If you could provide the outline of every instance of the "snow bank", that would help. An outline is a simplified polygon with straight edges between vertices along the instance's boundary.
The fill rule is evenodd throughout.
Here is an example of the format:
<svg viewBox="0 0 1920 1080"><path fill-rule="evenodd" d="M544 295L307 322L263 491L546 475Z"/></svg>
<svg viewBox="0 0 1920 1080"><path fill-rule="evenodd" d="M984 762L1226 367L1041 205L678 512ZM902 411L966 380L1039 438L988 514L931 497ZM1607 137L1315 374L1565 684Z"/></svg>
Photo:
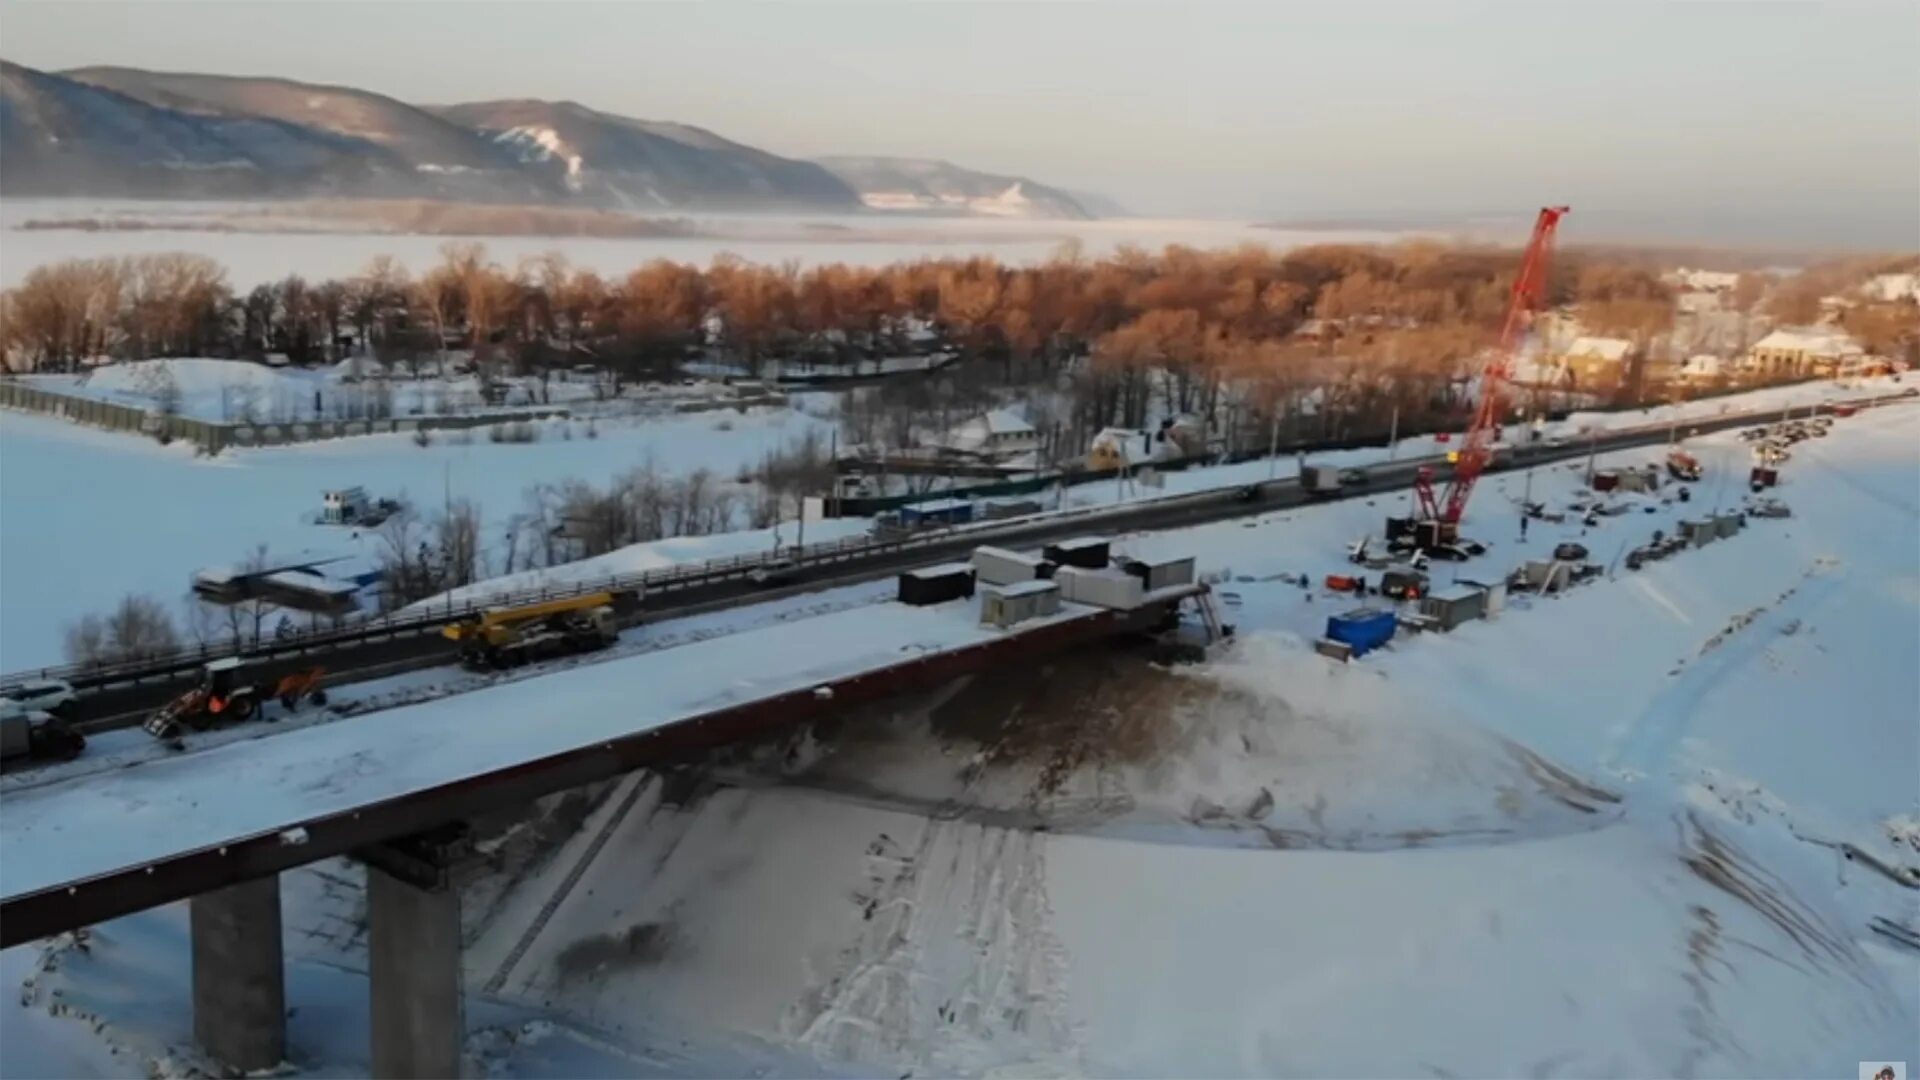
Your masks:
<svg viewBox="0 0 1920 1080"><path fill-rule="evenodd" d="M502 575L425 600L413 606L418 609L483 601L488 598L546 588L560 588L710 561L748 556L768 556L796 546L800 538L797 522L779 526L702 536L680 537L629 545L607 554L554 567ZM805 539L809 546L866 534L871 526L866 518L842 518L807 522Z"/></svg>

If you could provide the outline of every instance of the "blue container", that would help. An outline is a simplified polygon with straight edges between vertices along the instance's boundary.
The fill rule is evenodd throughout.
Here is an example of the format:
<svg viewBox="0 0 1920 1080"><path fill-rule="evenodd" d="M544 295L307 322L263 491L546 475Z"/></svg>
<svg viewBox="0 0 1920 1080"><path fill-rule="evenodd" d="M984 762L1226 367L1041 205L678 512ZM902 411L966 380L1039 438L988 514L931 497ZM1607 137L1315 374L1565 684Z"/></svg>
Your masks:
<svg viewBox="0 0 1920 1080"><path fill-rule="evenodd" d="M967 500L947 498L901 507L900 514L902 523L908 525L950 525L970 522L973 517L973 504Z"/></svg>
<svg viewBox="0 0 1920 1080"><path fill-rule="evenodd" d="M1354 656L1358 657L1386 643L1393 637L1397 627L1397 616L1390 610L1357 609L1349 612L1329 617L1325 636L1331 640L1349 645Z"/></svg>

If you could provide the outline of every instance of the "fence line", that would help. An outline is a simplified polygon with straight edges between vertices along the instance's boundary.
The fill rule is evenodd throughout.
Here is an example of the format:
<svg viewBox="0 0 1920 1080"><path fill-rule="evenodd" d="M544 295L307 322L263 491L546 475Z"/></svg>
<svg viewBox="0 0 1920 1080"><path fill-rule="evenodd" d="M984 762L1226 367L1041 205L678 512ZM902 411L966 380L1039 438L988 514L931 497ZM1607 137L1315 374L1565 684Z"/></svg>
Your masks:
<svg viewBox="0 0 1920 1080"><path fill-rule="evenodd" d="M179 439L193 443L212 455L230 447L275 446L372 434L409 433L419 430L468 429L496 424L570 417L570 410L563 405L474 414L395 417L375 419L321 419L258 423L209 421L23 385L9 380L0 380L0 406L46 415L104 429L142 434L159 439Z"/></svg>

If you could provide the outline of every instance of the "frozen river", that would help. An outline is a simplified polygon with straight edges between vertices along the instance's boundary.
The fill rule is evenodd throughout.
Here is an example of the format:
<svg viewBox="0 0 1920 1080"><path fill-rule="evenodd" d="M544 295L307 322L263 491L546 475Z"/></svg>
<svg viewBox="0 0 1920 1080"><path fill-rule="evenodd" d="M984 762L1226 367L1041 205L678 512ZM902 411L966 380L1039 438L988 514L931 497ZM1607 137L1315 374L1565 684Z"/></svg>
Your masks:
<svg viewBox="0 0 1920 1080"><path fill-rule="evenodd" d="M1393 238L1385 233L1287 231L1240 221L1122 219L1095 221L1036 221L854 215L701 215L692 218L706 235L695 237L619 238L511 236L479 237L495 259L509 266L524 257L560 250L575 264L614 277L656 257L703 265L724 252L771 265L792 261L805 265L836 262L876 265L925 257L991 255L1012 263L1038 262L1074 241L1087 256L1104 256L1127 244L1155 251L1172 243L1214 249L1251 243L1282 248L1329 241L1379 241ZM296 273L311 279L357 274L375 255L393 255L416 271L437 261L440 247L454 237L376 232L300 233L224 233L185 228L147 228L138 230L20 229L25 222L98 218L135 218L147 223L212 219L231 207L218 204L33 199L0 201L0 286L17 285L34 267L63 259L182 251L204 254L223 262L238 290Z"/></svg>

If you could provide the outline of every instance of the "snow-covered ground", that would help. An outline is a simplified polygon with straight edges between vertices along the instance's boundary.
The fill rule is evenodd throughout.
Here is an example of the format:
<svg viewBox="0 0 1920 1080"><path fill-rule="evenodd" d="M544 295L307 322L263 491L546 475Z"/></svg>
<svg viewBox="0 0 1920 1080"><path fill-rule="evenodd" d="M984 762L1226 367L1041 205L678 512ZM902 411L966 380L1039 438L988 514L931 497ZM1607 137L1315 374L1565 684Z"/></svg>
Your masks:
<svg viewBox="0 0 1920 1080"><path fill-rule="evenodd" d="M1871 929L1873 919L1920 927L1920 893L1874 868L1920 866L1920 685L1920 407L1900 405L1837 421L1831 436L1799 444L1778 493L1795 515L1550 598L1514 598L1495 620L1399 640L1351 666L1312 656L1304 641L1348 601L1281 577L1345 571L1344 544L1398 508L1394 499L1358 500L1119 541L1132 554L1196 553L1240 635L1207 664L1168 670L1108 652L1077 656L886 706L671 786L641 775L612 786L576 835L510 887L469 940L470 1052L493 1075L848 1072L891 1075L1848 1076L1860 1060L1920 1062L1920 954ZM87 945L16 948L0 958L9 981L53 958L5 1015L0 1072L141 1073L186 1044L183 917L177 907L103 925ZM1465 527L1495 549L1459 573L1489 578L1565 539L1585 543L1602 564L1680 518L1741 502L1746 449L1731 434L1694 440L1708 471L1688 504L1634 496L1630 514L1518 531L1519 474L1483 481ZM326 1038L319 1020L364 1008L354 954L312 934L318 874L287 876L295 1066L312 1074L351 1072L364 1060L364 1029L345 1019ZM1532 495L1560 507L1578 492L1580 465L1536 469ZM1649 449L1603 456L1605 465L1656 460Z"/></svg>
<svg viewBox="0 0 1920 1080"><path fill-rule="evenodd" d="M1209 666L1161 676L1063 663L1005 686L975 686L788 756L783 783L719 791L680 807L645 792L546 921L496 932L530 945L499 981L500 994L620 1032L635 999L697 1031L753 1031L831 1060L902 1072L1080 1075L1835 1075L1862 1059L1920 1058L1920 957L1868 928L1874 915L1913 927L1916 895L1827 843L1912 867L1917 853L1899 831L1920 803L1912 657L1920 654L1919 409L1897 408L1841 423L1831 438L1806 445L1782 493L1797 515L1556 599L1516 600L1498 620L1408 640L1351 667L1313 658L1302 643L1340 602L1276 576L1337 570L1343 541L1372 527L1388 507L1350 503L1124 541L1135 553L1198 551L1242 629L1239 644ZM1486 483L1469 528L1495 542L1499 567L1565 539L1582 539L1601 558L1686 514L1739 501L1738 486L1715 482L1745 458L1731 436L1702 441L1712 472L1694 501L1608 519L1583 537L1577 524L1511 536L1520 476ZM1564 502L1578 485L1575 469L1536 475L1534 496ZM977 751L955 729L988 729Z"/></svg>
<svg viewBox="0 0 1920 1080"><path fill-rule="evenodd" d="M833 423L803 409L759 409L596 421L591 439L582 421L540 423L537 443L493 444L481 432L464 441L441 432L423 449L405 435L381 435L284 447L229 451L215 458L196 457L190 447L83 427L36 415L0 410L0 671L62 663L63 628L83 615L107 611L128 593L149 593L168 604L185 594L196 568L242 563L262 543L275 555L304 550L376 557L381 541L367 532L314 524L324 490L361 485L374 497L406 497L431 516L447 497L474 501L483 514L482 540L491 549L499 547L509 518L524 509L526 488L578 479L603 487L616 476L651 463L666 477L711 469L718 484L732 488L737 472L811 431L824 438Z"/></svg>
<svg viewBox="0 0 1920 1080"><path fill-rule="evenodd" d="M390 371L373 359L354 357L322 368L272 367L248 361L191 357L107 364L78 374L16 375L16 380L29 387L159 412L170 406L177 415L219 423L285 423L303 420L387 418L517 412L544 406L569 407L579 414L605 415L668 411L681 404L722 405L735 395L731 388L710 380L627 385L618 399L605 398L594 379L561 372L546 380L536 376L502 377L503 394L497 406L486 402L478 377L450 373L471 367L466 350L451 350L446 358L447 374L441 374L438 360L426 359L404 371Z"/></svg>
<svg viewBox="0 0 1920 1080"><path fill-rule="evenodd" d="M357 381L374 362L349 360L324 369L275 368L244 361L203 358L114 363L77 375L28 375L18 380L29 387L160 412L169 403L180 416L216 422L284 422L322 418L365 418L377 415L399 417L482 412L488 408L476 377L382 379L376 382ZM591 384L561 379L548 384L543 402L537 378L513 382L502 405L519 408L537 404L562 404L593 399Z"/></svg>
<svg viewBox="0 0 1920 1080"><path fill-rule="evenodd" d="M806 547L867 535L872 522L865 518L834 518L807 522L804 527L796 520L773 527L694 537L681 537L629 545L606 554L553 567L497 576L420 602L413 607L425 610L438 606L473 603L492 596L571 587L690 564L752 556L766 556L805 543Z"/></svg>

